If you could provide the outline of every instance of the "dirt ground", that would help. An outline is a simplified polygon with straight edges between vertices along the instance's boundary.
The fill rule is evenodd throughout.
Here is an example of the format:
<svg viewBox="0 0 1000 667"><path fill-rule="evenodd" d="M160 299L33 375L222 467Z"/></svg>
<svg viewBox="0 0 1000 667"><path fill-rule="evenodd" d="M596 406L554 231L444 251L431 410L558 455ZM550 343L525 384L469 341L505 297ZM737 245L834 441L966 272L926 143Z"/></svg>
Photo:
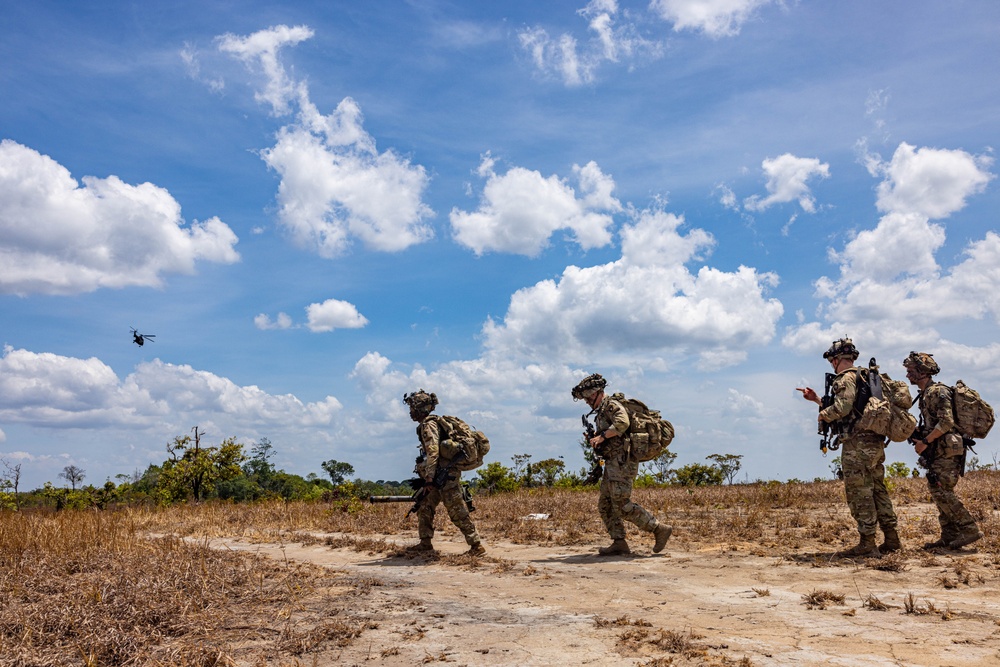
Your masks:
<svg viewBox="0 0 1000 667"><path fill-rule="evenodd" d="M346 646L300 657L301 665L414 665L437 662L460 665L892 665L903 666L1000 665L1000 564L972 550L931 555L910 548L884 570L871 567L873 563L830 560L831 550L775 556L754 555L754 545L693 546L671 541L662 555L651 553L652 540L631 539L634 554L622 557L598 557L597 546L537 546L488 541L488 555L477 559L461 555L467 547L456 532L435 538L438 556L411 556L398 552L368 551L319 543L252 544L231 540L213 540L214 546L310 563L374 581L350 613L369 622L368 629ZM417 538L412 531L384 537L389 543L410 544Z"/></svg>

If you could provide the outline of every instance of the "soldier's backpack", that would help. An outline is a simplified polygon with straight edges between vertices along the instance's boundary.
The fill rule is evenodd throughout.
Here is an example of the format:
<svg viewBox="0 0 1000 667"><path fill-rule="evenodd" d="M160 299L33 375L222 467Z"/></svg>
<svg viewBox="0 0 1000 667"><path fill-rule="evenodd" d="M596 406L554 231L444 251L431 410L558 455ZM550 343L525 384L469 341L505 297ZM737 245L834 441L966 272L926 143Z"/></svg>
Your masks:
<svg viewBox="0 0 1000 667"><path fill-rule="evenodd" d="M892 379L886 374L880 373L875 359L871 357L868 369L861 369L859 373L854 413L858 415L856 429L871 431L888 439L893 442L902 442L911 436L917 425L917 419L908 412L912 404L912 398L906 381Z"/></svg>
<svg viewBox="0 0 1000 667"><path fill-rule="evenodd" d="M446 462L456 461L453 468L462 471L469 471L479 467L484 463L484 458L491 448L488 438L480 431L474 429L460 418L446 415L432 415L439 427L439 457Z"/></svg>
<svg viewBox="0 0 1000 667"><path fill-rule="evenodd" d="M994 412L991 406L983 400L977 392L966 385L962 380L958 380L953 389L953 400L954 418L957 430L964 437L972 439L980 439L985 437L991 429L995 420Z"/></svg>
<svg viewBox="0 0 1000 667"><path fill-rule="evenodd" d="M662 418L659 411L649 409L643 402L633 398L627 398L621 393L614 393L611 398L621 403L629 413L630 424L627 434L629 440L631 454L640 462L650 461L661 455L668 447L675 435L675 430L670 422Z"/></svg>

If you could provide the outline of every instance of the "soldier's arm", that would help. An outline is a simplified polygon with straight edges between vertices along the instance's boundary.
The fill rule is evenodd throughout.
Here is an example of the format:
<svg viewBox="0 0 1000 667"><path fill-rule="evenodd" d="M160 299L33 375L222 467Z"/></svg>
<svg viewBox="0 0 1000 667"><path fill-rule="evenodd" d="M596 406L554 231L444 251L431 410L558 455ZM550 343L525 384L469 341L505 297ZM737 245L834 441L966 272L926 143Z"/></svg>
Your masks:
<svg viewBox="0 0 1000 667"><path fill-rule="evenodd" d="M607 415L611 424L604 434L605 438L617 437L627 432L630 425L630 421L628 413L622 404L615 400L609 400L609 409Z"/></svg>
<svg viewBox="0 0 1000 667"><path fill-rule="evenodd" d="M437 469L437 465L439 457L439 428L435 419L427 419L420 426L420 437L424 460L423 466L424 480L428 482L432 482Z"/></svg>
<svg viewBox="0 0 1000 667"><path fill-rule="evenodd" d="M942 384L936 384L927 389L927 395L924 400L928 402L928 417L926 421L932 428L923 441L930 443L947 433L951 432L955 427L952 402L953 398L950 388Z"/></svg>
<svg viewBox="0 0 1000 667"><path fill-rule="evenodd" d="M819 412L819 419L826 422L835 421L847 416L852 412L857 393L856 373L846 372L834 380L832 390L834 395L833 404Z"/></svg>

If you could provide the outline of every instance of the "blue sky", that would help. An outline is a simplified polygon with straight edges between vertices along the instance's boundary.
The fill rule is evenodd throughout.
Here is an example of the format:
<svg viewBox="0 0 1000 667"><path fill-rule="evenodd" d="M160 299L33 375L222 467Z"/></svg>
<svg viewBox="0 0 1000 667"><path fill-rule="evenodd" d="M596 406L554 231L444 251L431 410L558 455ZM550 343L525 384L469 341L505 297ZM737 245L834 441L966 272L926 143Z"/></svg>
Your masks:
<svg viewBox="0 0 1000 667"><path fill-rule="evenodd" d="M793 388L822 387L825 348L846 334L896 378L910 349L935 353L947 383L962 378L995 404L1000 400L998 183L994 149L1000 127L1000 97L994 63L1000 61L1000 6L993 2L777 2L766 0L691 0L467 3L423 2L3 3L0 31L0 460L21 465L23 489L39 485L74 463L95 483L165 460L167 442L199 425L209 441L271 439L279 467L305 476L329 458L350 462L364 479L409 477L416 440L400 397L419 387L438 394L443 412L461 415L490 436L496 461L524 452L580 468L579 413L568 391L586 372L604 373L613 389L642 398L676 424L678 463L702 462L709 453L742 453L746 479L828 476L830 463L818 453L814 409ZM978 447L983 463L1000 455L994 435ZM915 462L909 446L894 444L887 459ZM157 338L141 348L131 343L130 326Z"/></svg>

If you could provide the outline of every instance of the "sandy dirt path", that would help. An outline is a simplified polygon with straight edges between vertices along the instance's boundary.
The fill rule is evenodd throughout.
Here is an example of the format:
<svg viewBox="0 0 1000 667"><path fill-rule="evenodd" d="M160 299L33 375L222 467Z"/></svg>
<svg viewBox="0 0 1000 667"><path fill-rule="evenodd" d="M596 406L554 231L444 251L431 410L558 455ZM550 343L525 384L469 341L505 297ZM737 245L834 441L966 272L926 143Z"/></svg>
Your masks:
<svg viewBox="0 0 1000 667"><path fill-rule="evenodd" d="M648 544L633 544L633 556L608 558L596 556L594 546L540 546L490 542L488 556L477 559L461 556L466 544L446 535L435 540L441 557L410 556L315 544L253 544L232 540L213 540L214 546L315 564L375 581L351 612L372 626L346 647L302 657L302 665L414 665L437 662L461 665L886 665L939 667L947 665L1000 666L1000 565L974 552L928 556L918 550L903 552L902 571L882 571L862 562L829 564L826 554L799 554L782 557L755 556L752 547L697 548L669 544L664 554L653 555ZM414 542L413 534L386 536L386 541L403 545Z"/></svg>

